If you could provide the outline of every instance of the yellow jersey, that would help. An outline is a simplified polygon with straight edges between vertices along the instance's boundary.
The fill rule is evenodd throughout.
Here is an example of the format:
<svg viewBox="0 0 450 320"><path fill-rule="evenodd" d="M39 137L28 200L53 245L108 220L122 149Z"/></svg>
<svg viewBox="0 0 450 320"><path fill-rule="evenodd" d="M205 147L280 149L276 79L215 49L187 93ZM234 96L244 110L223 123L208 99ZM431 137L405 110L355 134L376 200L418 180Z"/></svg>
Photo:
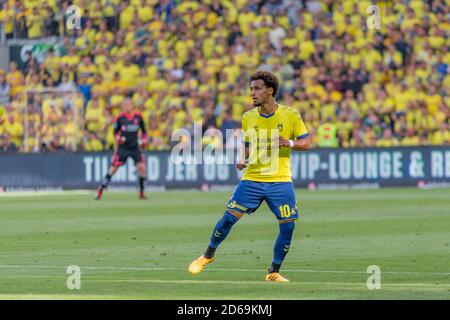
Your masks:
<svg viewBox="0 0 450 320"><path fill-rule="evenodd" d="M298 111L292 108L278 104L278 108L270 115L263 115L259 113L258 107L244 113L242 120L242 128L244 135L244 140L250 151L249 163L241 179L262 182L288 182L292 181L290 158L291 148L287 147L273 148L272 145L280 136L288 140L294 140L298 138L304 138L309 134Z"/></svg>

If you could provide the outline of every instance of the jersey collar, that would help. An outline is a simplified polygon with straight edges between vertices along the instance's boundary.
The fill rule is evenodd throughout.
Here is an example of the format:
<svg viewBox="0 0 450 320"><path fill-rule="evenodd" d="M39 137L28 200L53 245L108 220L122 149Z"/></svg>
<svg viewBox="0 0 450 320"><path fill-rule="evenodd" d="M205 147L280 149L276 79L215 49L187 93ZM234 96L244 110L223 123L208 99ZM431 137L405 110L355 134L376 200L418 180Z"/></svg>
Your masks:
<svg viewBox="0 0 450 320"><path fill-rule="evenodd" d="M277 104L277 109L276 107L275 111L268 115L264 115L259 112L259 111L258 109L258 114L263 117L265 118L269 118L273 116L275 114L279 107L279 104Z"/></svg>
<svg viewBox="0 0 450 320"><path fill-rule="evenodd" d="M131 113L127 113L123 112L124 116L129 120L132 120L134 118L135 112L132 111Z"/></svg>

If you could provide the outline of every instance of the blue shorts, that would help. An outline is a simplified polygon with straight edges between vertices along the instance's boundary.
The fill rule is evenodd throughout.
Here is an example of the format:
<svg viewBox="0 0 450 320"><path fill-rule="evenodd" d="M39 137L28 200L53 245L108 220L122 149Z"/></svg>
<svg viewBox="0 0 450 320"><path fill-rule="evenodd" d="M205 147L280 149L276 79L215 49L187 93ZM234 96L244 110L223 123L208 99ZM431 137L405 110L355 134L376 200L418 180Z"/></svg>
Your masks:
<svg viewBox="0 0 450 320"><path fill-rule="evenodd" d="M247 180L241 180L228 202L227 208L237 212L250 214L257 210L263 201L265 200L273 213L274 213L278 220L299 219L298 209L296 202L293 183L291 182L259 182Z"/></svg>

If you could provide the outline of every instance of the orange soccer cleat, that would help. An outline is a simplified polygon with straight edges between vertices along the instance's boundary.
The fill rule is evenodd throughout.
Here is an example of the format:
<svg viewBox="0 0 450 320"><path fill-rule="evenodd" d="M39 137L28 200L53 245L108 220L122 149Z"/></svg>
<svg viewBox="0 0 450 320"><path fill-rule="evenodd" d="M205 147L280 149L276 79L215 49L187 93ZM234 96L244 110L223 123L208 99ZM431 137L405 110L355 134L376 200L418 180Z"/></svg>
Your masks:
<svg viewBox="0 0 450 320"><path fill-rule="evenodd" d="M201 256L195 260L189 265L189 269L188 269L191 274L197 274L201 272L204 268L207 265L213 262L214 260L214 258L209 259L204 257L203 255Z"/></svg>
<svg viewBox="0 0 450 320"><path fill-rule="evenodd" d="M272 273L268 273L265 278L266 281L281 282L289 282L289 280L288 279L284 277L280 274L276 272L270 272Z"/></svg>

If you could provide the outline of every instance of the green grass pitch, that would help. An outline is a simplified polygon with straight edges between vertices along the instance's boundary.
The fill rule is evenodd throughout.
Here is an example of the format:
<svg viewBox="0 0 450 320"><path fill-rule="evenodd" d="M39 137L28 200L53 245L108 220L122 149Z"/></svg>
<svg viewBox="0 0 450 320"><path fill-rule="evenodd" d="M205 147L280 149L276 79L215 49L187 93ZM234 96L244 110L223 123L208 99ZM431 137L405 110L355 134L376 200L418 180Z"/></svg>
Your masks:
<svg viewBox="0 0 450 320"><path fill-rule="evenodd" d="M282 273L292 281L285 284L269 283L264 281L265 272L271 261L274 242L278 232L276 220L265 203L253 215L243 217L217 251L216 261L195 277L187 273L188 264L205 250L215 223L222 215L230 192L175 191L148 193L150 201L137 200L137 193L123 192L105 192L102 202L93 201L94 193L63 193L59 195L21 196L0 196L0 299L450 299L450 189L421 190L405 189L334 191L316 191L296 190L302 220L297 224L291 248L282 268ZM68 275L65 271L69 265L78 265L81 269L81 290L68 290L66 284ZM381 290L368 290L367 285L367 268L372 264L381 268Z"/></svg>

